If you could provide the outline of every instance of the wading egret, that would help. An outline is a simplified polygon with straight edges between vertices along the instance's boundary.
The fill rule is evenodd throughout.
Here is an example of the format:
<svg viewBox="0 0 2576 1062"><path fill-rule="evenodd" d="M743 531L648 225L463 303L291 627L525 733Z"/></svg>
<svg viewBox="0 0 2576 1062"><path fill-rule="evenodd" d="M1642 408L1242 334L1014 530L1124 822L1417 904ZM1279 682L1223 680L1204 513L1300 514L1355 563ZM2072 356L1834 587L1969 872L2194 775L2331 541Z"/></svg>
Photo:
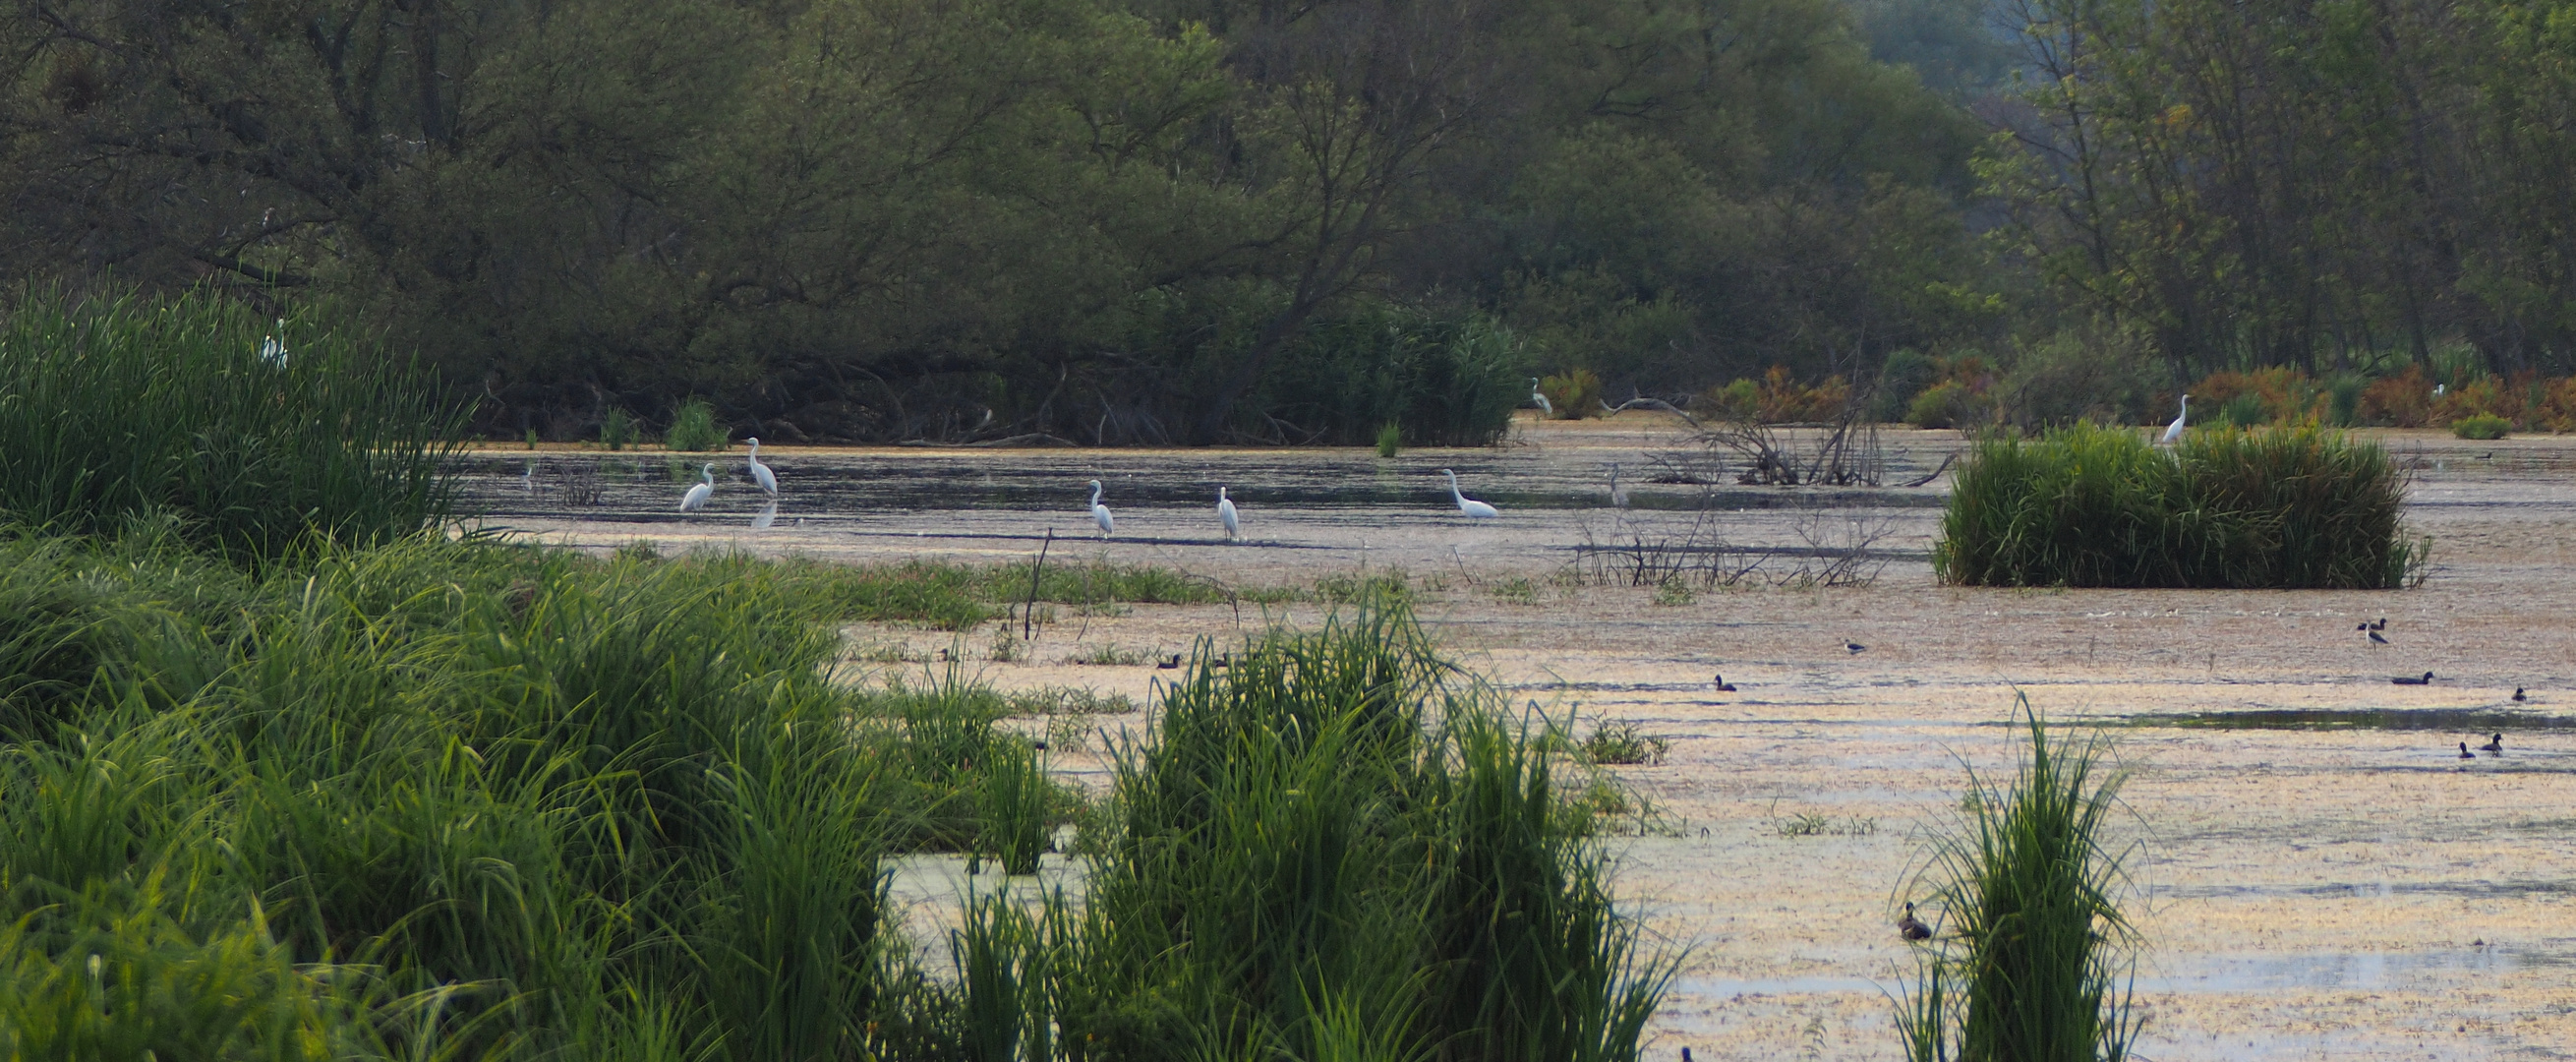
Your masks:
<svg viewBox="0 0 2576 1062"><path fill-rule="evenodd" d="M2178 440L2186 427L2189 395L2185 394L2181 396L2180 414L2171 422L2160 440L2161 444L2173 444Z"/></svg>
<svg viewBox="0 0 2576 1062"><path fill-rule="evenodd" d="M686 493L679 507L680 512L693 512L703 507L711 496L714 484L711 464L707 464L702 467L702 482L691 487Z"/></svg>
<svg viewBox="0 0 2576 1062"><path fill-rule="evenodd" d="M1216 510L1230 542L1239 537L1239 518L1237 508L1227 495L1227 489L1221 485Z"/></svg>
<svg viewBox="0 0 2576 1062"><path fill-rule="evenodd" d="M1472 519L1498 518L1499 513L1494 507L1483 502L1464 497L1460 490L1454 471L1442 468L1441 473L1446 477L1455 502L1461 513Z"/></svg>
<svg viewBox="0 0 2576 1062"><path fill-rule="evenodd" d="M1108 507L1101 503L1103 488L1100 481L1094 480L1089 483L1092 490L1090 509L1092 516L1104 539L1114 532L1114 519Z"/></svg>
<svg viewBox="0 0 2576 1062"><path fill-rule="evenodd" d="M1613 507L1625 509L1629 503L1629 494L1619 481L1620 467L1619 463L1611 463L1609 467L1610 501Z"/></svg>
<svg viewBox="0 0 2576 1062"><path fill-rule="evenodd" d="M755 516L750 525L753 530L765 530L772 526L777 515L778 501L774 498L765 504L762 510Z"/></svg>
<svg viewBox="0 0 2576 1062"><path fill-rule="evenodd" d="M533 459L527 461L522 478L523 493L533 494L534 486L535 463Z"/></svg>
<svg viewBox="0 0 2576 1062"><path fill-rule="evenodd" d="M756 437L750 437L746 440L749 446L748 467L751 475L756 483L767 493L774 496L779 492L778 482L771 468L759 461L757 455L761 441Z"/></svg>
<svg viewBox="0 0 2576 1062"><path fill-rule="evenodd" d="M1541 409L1544 418L1552 417L1553 413L1552 405L1546 396L1539 390L1539 378L1531 378L1530 383L1532 387L1531 401Z"/></svg>

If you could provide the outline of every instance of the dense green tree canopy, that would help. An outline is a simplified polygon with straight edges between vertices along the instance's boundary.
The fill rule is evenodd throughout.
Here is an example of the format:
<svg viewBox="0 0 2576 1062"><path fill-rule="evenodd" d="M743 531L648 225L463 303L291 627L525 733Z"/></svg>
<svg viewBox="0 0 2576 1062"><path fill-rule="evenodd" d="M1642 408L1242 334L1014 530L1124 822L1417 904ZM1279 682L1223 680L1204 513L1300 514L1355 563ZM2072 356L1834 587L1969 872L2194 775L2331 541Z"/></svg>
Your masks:
<svg viewBox="0 0 2576 1062"><path fill-rule="evenodd" d="M0 29L16 68L0 91L0 254L13 274L75 284L221 285L360 322L431 358L495 431L571 434L613 405L656 418L691 393L712 397L727 420L786 437L897 438L1036 430L1111 441L1305 437L1349 416L1280 417L1283 361L1317 356L1325 321L1379 321L1409 334L1506 335L1514 362L1497 373L1593 367L1620 389L1683 390L1777 362L1819 373L1957 323L1922 281L1951 271L1968 248L1957 215L1976 127L1906 69L1876 62L1831 0L1338 0L1296 5L1215 0L566 0L19 0Z"/></svg>

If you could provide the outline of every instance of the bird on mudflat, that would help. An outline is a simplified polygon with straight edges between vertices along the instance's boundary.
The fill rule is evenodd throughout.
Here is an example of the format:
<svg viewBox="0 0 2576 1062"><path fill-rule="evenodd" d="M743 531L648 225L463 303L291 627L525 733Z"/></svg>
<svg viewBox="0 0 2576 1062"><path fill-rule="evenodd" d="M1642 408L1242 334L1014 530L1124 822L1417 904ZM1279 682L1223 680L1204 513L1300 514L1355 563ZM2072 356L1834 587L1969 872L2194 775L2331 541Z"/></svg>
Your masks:
<svg viewBox="0 0 2576 1062"><path fill-rule="evenodd" d="M2368 625L2370 630L2377 631L2383 631L2387 629L2388 621L2384 616L2372 622Z"/></svg>
<svg viewBox="0 0 2576 1062"><path fill-rule="evenodd" d="M1449 469L1441 469L1440 473L1446 477L1453 496L1453 501L1463 515L1471 519L1489 519L1498 517L1498 512L1493 506L1478 500L1467 498L1461 493L1455 473Z"/></svg>
<svg viewBox="0 0 2576 1062"><path fill-rule="evenodd" d="M2500 732L2492 735L2489 742L2479 747L2480 751L2500 754L2503 750Z"/></svg>
<svg viewBox="0 0 2576 1062"><path fill-rule="evenodd" d="M1914 903L1908 902L1905 906L1905 912L1898 922L1897 926L1903 939L1910 941L1920 941L1928 939L1933 935L1931 929L1919 921L1914 914Z"/></svg>
<svg viewBox="0 0 2576 1062"><path fill-rule="evenodd" d="M2527 699L2524 687L2517 687L2512 696L2511 700L2517 703L2524 703Z"/></svg>
<svg viewBox="0 0 2576 1062"><path fill-rule="evenodd" d="M1867 646L1854 642L1847 641L1845 647L1848 653L1856 655L1867 650Z"/></svg>
<svg viewBox="0 0 2576 1062"><path fill-rule="evenodd" d="M2390 642L2376 630L2368 631L2367 637L2369 641L2378 645L2386 645Z"/></svg>
<svg viewBox="0 0 2576 1062"><path fill-rule="evenodd" d="M2459 753L2458 759L2468 760L2472 760L2476 758L2474 754L2470 752L2464 741L2458 743Z"/></svg>
<svg viewBox="0 0 2576 1062"><path fill-rule="evenodd" d="M1715 674L1711 679L1716 692L1737 692L1737 687L1724 681L1722 674Z"/></svg>
<svg viewBox="0 0 2576 1062"><path fill-rule="evenodd" d="M1175 653L1165 658L1158 660L1155 666L1159 669L1170 670L1180 668L1181 654Z"/></svg>
<svg viewBox="0 0 2576 1062"><path fill-rule="evenodd" d="M2394 677L2390 680L2393 684L2418 686L2429 685L2435 676L2433 672L2427 671L2421 677L2403 676Z"/></svg>

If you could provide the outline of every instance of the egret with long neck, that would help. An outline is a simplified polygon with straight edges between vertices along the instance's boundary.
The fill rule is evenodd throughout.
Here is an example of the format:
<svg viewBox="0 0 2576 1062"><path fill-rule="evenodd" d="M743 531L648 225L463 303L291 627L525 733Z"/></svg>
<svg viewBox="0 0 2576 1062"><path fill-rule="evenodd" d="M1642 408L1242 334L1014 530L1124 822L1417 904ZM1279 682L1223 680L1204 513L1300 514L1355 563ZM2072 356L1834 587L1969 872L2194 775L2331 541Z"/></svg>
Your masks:
<svg viewBox="0 0 2576 1062"><path fill-rule="evenodd" d="M1114 519L1108 507L1101 503L1103 488L1101 481L1094 480L1089 483L1092 490L1090 508L1092 516L1104 539L1114 532Z"/></svg>
<svg viewBox="0 0 2576 1062"><path fill-rule="evenodd" d="M760 462L757 455L761 444L757 437L750 437L746 440L749 447L748 468L755 482L767 493L774 496L779 492L778 482L770 467Z"/></svg>
<svg viewBox="0 0 2576 1062"><path fill-rule="evenodd" d="M711 497L714 484L711 464L707 464L702 467L702 482L691 487L686 493L679 507L680 512L693 512L703 507Z"/></svg>
<svg viewBox="0 0 2576 1062"><path fill-rule="evenodd" d="M1446 477L1453 499L1461 513L1471 519L1486 519L1498 517L1499 513L1494 507L1481 501L1467 498L1461 493L1454 471L1449 469L1442 469L1441 473Z"/></svg>
<svg viewBox="0 0 2576 1062"><path fill-rule="evenodd" d="M1240 534L1238 509L1227 495L1227 488L1221 485L1216 506L1216 510L1229 541L1237 540Z"/></svg>

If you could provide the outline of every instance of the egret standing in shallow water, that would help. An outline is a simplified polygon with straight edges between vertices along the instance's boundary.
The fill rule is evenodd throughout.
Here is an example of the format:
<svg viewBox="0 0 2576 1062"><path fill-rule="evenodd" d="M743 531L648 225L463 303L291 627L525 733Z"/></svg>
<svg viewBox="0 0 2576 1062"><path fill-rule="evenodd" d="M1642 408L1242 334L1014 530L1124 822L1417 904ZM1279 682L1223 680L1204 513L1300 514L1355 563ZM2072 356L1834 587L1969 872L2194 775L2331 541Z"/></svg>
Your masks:
<svg viewBox="0 0 2576 1062"><path fill-rule="evenodd" d="M757 456L761 441L756 437L750 437L746 440L749 446L748 464L750 473L754 480L765 492L774 497L779 493L778 482L770 467L760 462Z"/></svg>
<svg viewBox="0 0 2576 1062"><path fill-rule="evenodd" d="M711 496L714 484L711 464L707 464L702 467L702 482L692 487L686 492L678 510L685 513L696 511L704 506Z"/></svg>
<svg viewBox="0 0 2576 1062"><path fill-rule="evenodd" d="M1538 378L1530 378L1532 388L1531 401L1541 409L1543 419L1552 418L1553 414L1553 408L1549 400L1541 391L1539 387L1540 382Z"/></svg>
<svg viewBox="0 0 2576 1062"><path fill-rule="evenodd" d="M1627 508L1629 503L1629 495L1619 481L1620 465L1614 462L1609 464L1609 501L1614 508Z"/></svg>
<svg viewBox="0 0 2576 1062"><path fill-rule="evenodd" d="M2190 396L2184 393L2181 397L2180 414L2169 424L2159 443L2167 445L2176 443L2181 436L2187 425L2188 401Z"/></svg>
<svg viewBox="0 0 2576 1062"><path fill-rule="evenodd" d="M1227 488L1221 485L1216 510L1230 542L1239 538L1239 521L1238 510L1227 495Z"/></svg>
<svg viewBox="0 0 2576 1062"><path fill-rule="evenodd" d="M1103 489L1101 481L1094 480L1089 483L1092 490L1090 509L1092 516L1104 539L1114 532L1114 519L1108 507L1101 503Z"/></svg>
<svg viewBox="0 0 2576 1062"><path fill-rule="evenodd" d="M1446 477L1455 502L1461 513L1472 519L1485 519L1498 517L1499 513L1493 506L1480 501L1464 497L1460 490L1454 471L1449 469L1442 469L1441 473Z"/></svg>

